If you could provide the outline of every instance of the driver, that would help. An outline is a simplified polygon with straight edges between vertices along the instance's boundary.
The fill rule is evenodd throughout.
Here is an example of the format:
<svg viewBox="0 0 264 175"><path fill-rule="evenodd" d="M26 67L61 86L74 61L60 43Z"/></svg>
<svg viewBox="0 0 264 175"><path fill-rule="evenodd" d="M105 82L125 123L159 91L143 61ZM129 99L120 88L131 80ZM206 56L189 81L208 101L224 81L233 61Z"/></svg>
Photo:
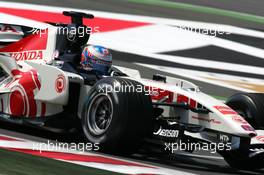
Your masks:
<svg viewBox="0 0 264 175"><path fill-rule="evenodd" d="M108 49L101 46L93 45L86 45L83 49L81 57L81 63L80 61L81 69L88 71L92 71L96 73L98 75L109 75L111 70L112 62L112 56L109 50Z"/></svg>

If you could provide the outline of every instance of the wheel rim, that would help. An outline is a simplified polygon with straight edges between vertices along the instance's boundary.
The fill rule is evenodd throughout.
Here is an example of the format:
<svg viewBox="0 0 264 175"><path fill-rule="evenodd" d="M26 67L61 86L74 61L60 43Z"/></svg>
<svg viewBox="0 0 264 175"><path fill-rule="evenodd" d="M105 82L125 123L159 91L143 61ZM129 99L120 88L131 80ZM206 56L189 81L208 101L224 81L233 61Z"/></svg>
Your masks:
<svg viewBox="0 0 264 175"><path fill-rule="evenodd" d="M106 94L97 94L93 99L90 104L87 115L87 125L92 134L96 136L101 135L106 132L106 131L109 127L111 123L113 114L113 104L111 98Z"/></svg>

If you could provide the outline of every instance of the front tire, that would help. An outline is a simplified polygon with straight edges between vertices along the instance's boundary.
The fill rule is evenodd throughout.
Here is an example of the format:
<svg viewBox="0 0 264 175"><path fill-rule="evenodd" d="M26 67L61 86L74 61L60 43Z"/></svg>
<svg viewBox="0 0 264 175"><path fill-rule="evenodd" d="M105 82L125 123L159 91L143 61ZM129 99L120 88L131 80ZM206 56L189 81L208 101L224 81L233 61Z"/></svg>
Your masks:
<svg viewBox="0 0 264 175"><path fill-rule="evenodd" d="M237 112L243 117L244 117L246 121L254 127L254 129L264 129L264 94L256 93L239 93L232 96L227 100L226 104Z"/></svg>
<svg viewBox="0 0 264 175"><path fill-rule="evenodd" d="M82 125L84 133L89 142L94 143L98 143L101 151L114 153L129 154L133 153L138 147L144 138L150 134L151 134L153 125L153 112L151 100L149 96L145 95L145 92L127 91L116 91L115 88L126 87L134 87L134 89L139 86L143 87L143 85L137 82L132 80L113 77L109 77L101 80L94 85L88 94L88 98L84 106L82 118Z"/></svg>

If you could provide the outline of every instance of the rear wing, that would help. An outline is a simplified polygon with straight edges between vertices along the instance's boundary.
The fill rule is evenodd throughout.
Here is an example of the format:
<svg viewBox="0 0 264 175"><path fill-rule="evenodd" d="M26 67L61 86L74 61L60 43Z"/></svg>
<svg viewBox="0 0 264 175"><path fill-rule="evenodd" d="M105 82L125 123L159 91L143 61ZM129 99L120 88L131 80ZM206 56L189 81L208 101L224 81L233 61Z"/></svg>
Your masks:
<svg viewBox="0 0 264 175"><path fill-rule="evenodd" d="M0 45L4 46L5 45L10 43L13 42L19 41L24 36L24 32L23 32L21 27L19 26L4 24L0 24Z"/></svg>
<svg viewBox="0 0 264 175"><path fill-rule="evenodd" d="M46 29L51 27L51 25L44 23L28 19L16 16L3 13L0 13L1 16L0 21L0 47L2 47L7 44L21 40L24 36L29 34L33 32L33 31L37 29L41 30L42 29Z"/></svg>
<svg viewBox="0 0 264 175"><path fill-rule="evenodd" d="M16 42L6 45L1 48L0 49L0 53L4 53L13 58L17 61L19 62L30 61L40 63L49 63L53 61L56 45L57 28L56 27L52 27L48 29L44 29L40 31L37 31L27 36Z"/></svg>

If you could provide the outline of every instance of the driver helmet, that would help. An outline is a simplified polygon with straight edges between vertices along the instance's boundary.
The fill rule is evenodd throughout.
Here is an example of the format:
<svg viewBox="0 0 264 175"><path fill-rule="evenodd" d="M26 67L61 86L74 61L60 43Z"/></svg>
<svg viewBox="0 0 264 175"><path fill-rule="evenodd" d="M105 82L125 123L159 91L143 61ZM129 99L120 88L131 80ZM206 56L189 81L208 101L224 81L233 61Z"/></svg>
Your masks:
<svg viewBox="0 0 264 175"><path fill-rule="evenodd" d="M95 45L88 45L83 48L83 49L81 57L81 61L80 63L82 68L86 70L93 70L98 73L104 75L105 75L109 74L111 66L112 66L112 56L109 50L108 49L101 46Z"/></svg>

